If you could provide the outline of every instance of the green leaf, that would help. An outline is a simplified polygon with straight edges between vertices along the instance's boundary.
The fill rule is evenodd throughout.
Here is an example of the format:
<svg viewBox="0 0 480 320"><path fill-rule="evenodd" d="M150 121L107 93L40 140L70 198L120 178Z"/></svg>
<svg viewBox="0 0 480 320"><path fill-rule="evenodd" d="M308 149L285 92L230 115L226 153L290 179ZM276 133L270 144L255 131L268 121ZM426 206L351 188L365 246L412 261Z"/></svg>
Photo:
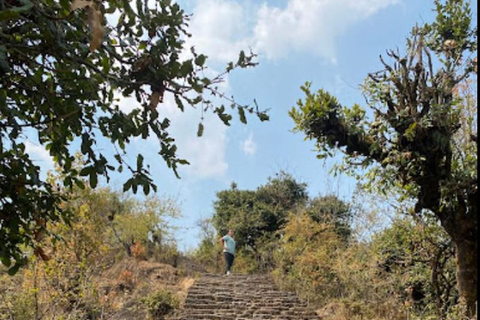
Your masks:
<svg viewBox="0 0 480 320"><path fill-rule="evenodd" d="M82 168L82 169L79 174L81 176L86 176L90 174L90 172L94 169L90 166L88 167L86 167Z"/></svg>
<svg viewBox="0 0 480 320"><path fill-rule="evenodd" d="M246 58L244 51L242 51L239 53L239 57L237 63L239 65L243 65L243 64L245 61L245 56Z"/></svg>
<svg viewBox="0 0 480 320"><path fill-rule="evenodd" d="M258 114L259 117L262 122L264 121L268 121L270 119L268 115L266 113L262 113L262 112Z"/></svg>
<svg viewBox="0 0 480 320"><path fill-rule="evenodd" d="M240 115L240 121L245 124L247 123L246 117L245 116L245 112L243 107L238 107L239 117Z"/></svg>
<svg viewBox="0 0 480 320"><path fill-rule="evenodd" d="M123 192L127 192L132 186L133 180L131 177L123 186Z"/></svg>
<svg viewBox="0 0 480 320"><path fill-rule="evenodd" d="M9 266L10 268L11 263L11 259L5 256L1 256L0 259L0 260L4 266L8 268Z"/></svg>
<svg viewBox="0 0 480 320"><path fill-rule="evenodd" d="M193 71L193 66L192 61L191 59L182 63L182 64L179 71L181 77L185 77Z"/></svg>
<svg viewBox="0 0 480 320"><path fill-rule="evenodd" d="M85 188L85 185L82 180L78 179L76 179L75 182L78 187L82 190L86 189Z"/></svg>
<svg viewBox="0 0 480 320"><path fill-rule="evenodd" d="M200 67L204 67L203 66L205 63L207 56L206 56L202 54L201 54L197 56L195 60L195 64Z"/></svg>
<svg viewBox="0 0 480 320"><path fill-rule="evenodd" d="M183 113L184 109L184 106L181 100L178 96L179 95L175 95L175 101L177 105L177 106Z"/></svg>
<svg viewBox="0 0 480 320"><path fill-rule="evenodd" d="M143 190L145 195L148 195L150 191L150 185L151 184L147 183L143 185Z"/></svg>
<svg viewBox="0 0 480 320"><path fill-rule="evenodd" d="M147 44L149 44L145 41L141 41L138 48L139 50L143 50L147 48Z"/></svg>
<svg viewBox="0 0 480 320"><path fill-rule="evenodd" d="M210 85L211 83L212 85L212 81L208 78L203 78L202 80L202 84L203 83L205 87Z"/></svg>
<svg viewBox="0 0 480 320"><path fill-rule="evenodd" d="M98 183L98 177L96 172L92 171L90 174L89 179L90 177L89 182L90 180L90 185L92 188L96 188L96 187Z"/></svg>
<svg viewBox="0 0 480 320"><path fill-rule="evenodd" d="M140 171L142 169L143 165L144 158L140 153L137 157L137 171Z"/></svg>
<svg viewBox="0 0 480 320"><path fill-rule="evenodd" d="M204 127L202 123L199 123L197 132L197 136L200 137L202 136L204 131Z"/></svg>
<svg viewBox="0 0 480 320"><path fill-rule="evenodd" d="M32 2L28 0L19 0L18 2L22 4L22 6L13 6L13 8L8 10L4 10L0 11L0 21L3 20L9 20L15 18L20 17L20 14L31 10L34 6Z"/></svg>

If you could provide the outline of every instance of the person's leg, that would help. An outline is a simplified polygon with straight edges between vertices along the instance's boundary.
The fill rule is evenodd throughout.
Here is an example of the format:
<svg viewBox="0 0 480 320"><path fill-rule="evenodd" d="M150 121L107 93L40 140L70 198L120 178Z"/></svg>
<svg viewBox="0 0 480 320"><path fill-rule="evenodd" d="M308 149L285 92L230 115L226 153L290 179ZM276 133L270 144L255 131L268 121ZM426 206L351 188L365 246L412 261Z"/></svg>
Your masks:
<svg viewBox="0 0 480 320"><path fill-rule="evenodd" d="M227 252L224 252L225 264L225 274L229 274L228 273L230 269L230 259L229 255L231 255Z"/></svg>
<svg viewBox="0 0 480 320"><path fill-rule="evenodd" d="M225 252L226 268L226 274L230 274L231 267L233 263L234 257L235 256L227 252Z"/></svg>

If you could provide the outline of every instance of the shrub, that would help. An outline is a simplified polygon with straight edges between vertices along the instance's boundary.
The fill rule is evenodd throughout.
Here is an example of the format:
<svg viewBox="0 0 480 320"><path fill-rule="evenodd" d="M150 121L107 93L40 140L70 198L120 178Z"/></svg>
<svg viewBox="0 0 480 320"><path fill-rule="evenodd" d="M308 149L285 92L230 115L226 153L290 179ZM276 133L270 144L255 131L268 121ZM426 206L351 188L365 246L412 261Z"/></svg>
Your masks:
<svg viewBox="0 0 480 320"><path fill-rule="evenodd" d="M141 299L141 302L145 304L147 307L148 314L151 319L164 319L164 316L168 314L179 307L180 303L177 297L173 293L169 291L164 289L160 289L153 294L145 298Z"/></svg>

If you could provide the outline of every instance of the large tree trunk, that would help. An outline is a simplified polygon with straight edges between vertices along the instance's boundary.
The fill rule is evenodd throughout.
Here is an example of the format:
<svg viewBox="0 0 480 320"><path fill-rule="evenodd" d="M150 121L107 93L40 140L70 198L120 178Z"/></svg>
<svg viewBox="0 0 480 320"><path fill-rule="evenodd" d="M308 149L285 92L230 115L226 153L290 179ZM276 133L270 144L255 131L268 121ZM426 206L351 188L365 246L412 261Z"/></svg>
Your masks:
<svg viewBox="0 0 480 320"><path fill-rule="evenodd" d="M445 230L451 237L455 245L456 253L456 272L457 288L461 299L463 299L467 307L467 314L470 318L475 315L477 310L477 283L478 285L477 264L478 249L477 242L478 227L477 220L477 193L475 187L472 192L469 192L467 200L460 196L456 197L459 199L458 204L455 209L457 211L441 212L437 211L435 212Z"/></svg>
<svg viewBox="0 0 480 320"><path fill-rule="evenodd" d="M475 316L477 307L477 283L478 285L477 264L478 249L477 242L477 212L476 199L469 202L469 206L457 206L457 212L450 212L444 215L439 215L442 225L450 236L455 244L456 254L456 272L457 288L460 296L466 304L467 308L468 316ZM473 192L471 196L477 196Z"/></svg>
<svg viewBox="0 0 480 320"><path fill-rule="evenodd" d="M457 270L456 276L459 295L464 299L467 306L468 316L475 316L477 305L477 285L478 281L477 274L477 241L472 241L464 240L462 241L456 241L456 248Z"/></svg>

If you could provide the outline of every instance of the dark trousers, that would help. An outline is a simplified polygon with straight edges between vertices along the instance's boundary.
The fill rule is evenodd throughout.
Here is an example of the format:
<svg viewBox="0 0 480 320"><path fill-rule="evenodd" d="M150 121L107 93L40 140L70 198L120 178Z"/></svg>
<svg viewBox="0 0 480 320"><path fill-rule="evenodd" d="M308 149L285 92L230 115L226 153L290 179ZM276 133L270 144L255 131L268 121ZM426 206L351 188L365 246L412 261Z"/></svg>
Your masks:
<svg viewBox="0 0 480 320"><path fill-rule="evenodd" d="M228 252L224 252L224 254L226 265L226 272L229 272L233 264L234 260L234 255Z"/></svg>

